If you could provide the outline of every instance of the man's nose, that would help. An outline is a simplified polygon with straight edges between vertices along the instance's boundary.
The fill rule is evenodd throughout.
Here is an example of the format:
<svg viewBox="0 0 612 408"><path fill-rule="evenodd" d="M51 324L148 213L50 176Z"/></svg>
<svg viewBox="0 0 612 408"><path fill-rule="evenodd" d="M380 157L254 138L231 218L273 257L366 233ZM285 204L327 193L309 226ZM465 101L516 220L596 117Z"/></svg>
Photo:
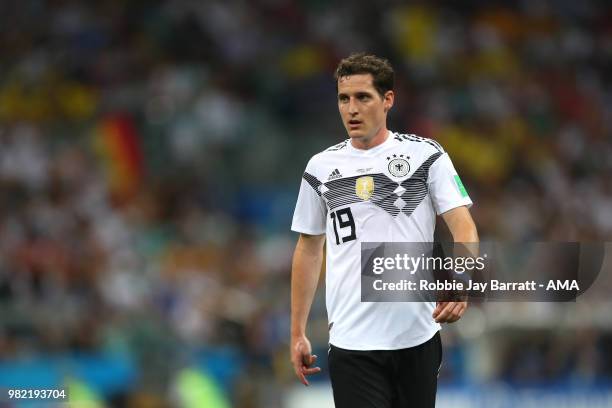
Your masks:
<svg viewBox="0 0 612 408"><path fill-rule="evenodd" d="M358 113L357 104L354 98L350 98L349 100L349 104L348 109L349 114L354 115Z"/></svg>

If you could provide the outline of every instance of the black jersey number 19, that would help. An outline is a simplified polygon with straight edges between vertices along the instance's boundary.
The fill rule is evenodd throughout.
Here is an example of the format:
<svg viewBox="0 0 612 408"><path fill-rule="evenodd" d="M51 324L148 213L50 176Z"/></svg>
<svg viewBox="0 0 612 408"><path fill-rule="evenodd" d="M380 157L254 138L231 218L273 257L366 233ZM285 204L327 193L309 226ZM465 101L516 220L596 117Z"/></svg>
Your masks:
<svg viewBox="0 0 612 408"><path fill-rule="evenodd" d="M356 239L355 226L354 218L350 209L350 206L346 208L340 209L330 214L331 216L336 240L336 244L340 244L340 238L342 239L342 243L348 242ZM337 229L342 229L350 227L350 234L340 237Z"/></svg>

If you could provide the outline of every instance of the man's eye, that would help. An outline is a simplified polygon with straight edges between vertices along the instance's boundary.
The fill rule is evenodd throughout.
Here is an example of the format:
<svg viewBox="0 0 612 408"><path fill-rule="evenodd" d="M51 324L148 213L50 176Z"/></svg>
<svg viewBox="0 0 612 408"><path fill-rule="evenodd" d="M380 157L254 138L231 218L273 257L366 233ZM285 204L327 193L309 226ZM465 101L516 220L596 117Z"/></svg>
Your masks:
<svg viewBox="0 0 612 408"><path fill-rule="evenodd" d="M360 95L359 98L359 100L364 101L369 99L369 96L367 95Z"/></svg>
<svg viewBox="0 0 612 408"><path fill-rule="evenodd" d="M348 101L348 97L342 96L340 98L339 96L339 100L340 102L344 102Z"/></svg>

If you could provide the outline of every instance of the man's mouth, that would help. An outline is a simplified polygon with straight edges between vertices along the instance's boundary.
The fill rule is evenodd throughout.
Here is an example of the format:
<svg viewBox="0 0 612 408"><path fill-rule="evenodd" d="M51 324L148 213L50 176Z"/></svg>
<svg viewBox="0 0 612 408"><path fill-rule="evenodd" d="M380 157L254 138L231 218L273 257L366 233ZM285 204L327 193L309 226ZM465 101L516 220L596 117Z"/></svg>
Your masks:
<svg viewBox="0 0 612 408"><path fill-rule="evenodd" d="M361 124L362 122L358 120L348 120L349 128L354 129L354 128L358 128Z"/></svg>

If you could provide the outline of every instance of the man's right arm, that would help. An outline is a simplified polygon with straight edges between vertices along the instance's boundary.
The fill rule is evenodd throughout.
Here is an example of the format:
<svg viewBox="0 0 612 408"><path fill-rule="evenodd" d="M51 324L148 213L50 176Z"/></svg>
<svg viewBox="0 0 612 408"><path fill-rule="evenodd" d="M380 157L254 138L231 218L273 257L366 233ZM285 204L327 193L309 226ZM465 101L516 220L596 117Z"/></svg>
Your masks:
<svg viewBox="0 0 612 408"><path fill-rule="evenodd" d="M314 367L316 356L311 355L312 351L310 343L306 336L306 324L315 293L321 271L323 256L323 246L325 242L325 235L312 235L300 234L293 257L291 287L291 343L290 347L291 359L296 374L304 385L309 385L306 376L320 372L320 367Z"/></svg>

